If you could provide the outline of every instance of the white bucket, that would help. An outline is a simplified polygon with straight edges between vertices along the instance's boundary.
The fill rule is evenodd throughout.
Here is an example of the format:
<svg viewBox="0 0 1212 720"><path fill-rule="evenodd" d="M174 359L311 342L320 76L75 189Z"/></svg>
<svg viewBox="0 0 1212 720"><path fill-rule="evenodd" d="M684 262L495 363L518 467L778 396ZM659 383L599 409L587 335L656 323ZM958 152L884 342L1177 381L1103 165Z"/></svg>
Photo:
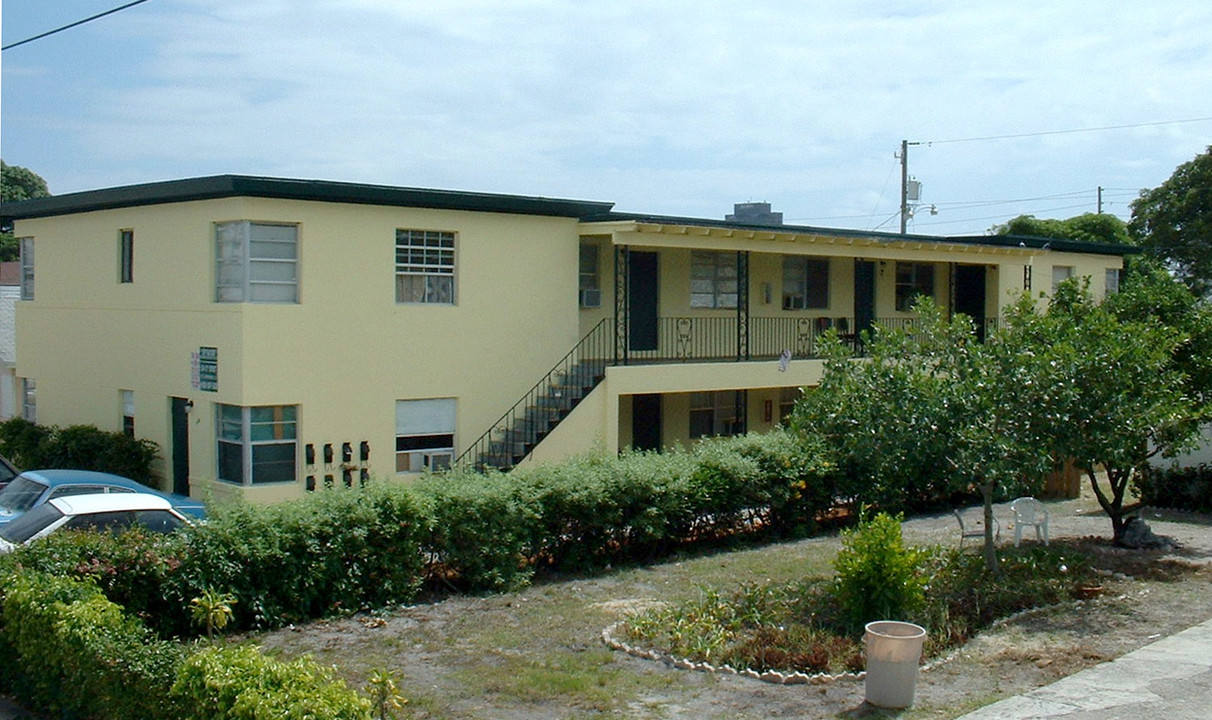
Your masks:
<svg viewBox="0 0 1212 720"><path fill-rule="evenodd" d="M866 665L865 698L869 704L886 708L904 708L912 705L923 643L926 636L926 630L915 624L897 621L875 621L865 625Z"/></svg>

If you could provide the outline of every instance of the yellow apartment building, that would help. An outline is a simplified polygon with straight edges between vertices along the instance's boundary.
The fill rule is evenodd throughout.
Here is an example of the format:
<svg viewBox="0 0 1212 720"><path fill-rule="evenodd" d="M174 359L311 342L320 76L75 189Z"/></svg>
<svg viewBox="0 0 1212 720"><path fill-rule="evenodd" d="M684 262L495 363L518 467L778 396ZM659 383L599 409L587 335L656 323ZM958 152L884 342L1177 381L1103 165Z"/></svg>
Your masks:
<svg viewBox="0 0 1212 720"><path fill-rule="evenodd" d="M622 213L601 202L226 175L76 193L3 206L22 244L21 299L16 302L16 372L24 417L51 425L91 424L151 439L162 447L164 488L201 497L277 501L322 487L401 477L458 464L503 467L558 459L589 450L659 449L689 444L702 436L768 430L790 409L801 388L820 381L819 337L832 327L860 353L863 330L912 321L911 301L925 293L950 313L965 313L982 334L1023 290L1048 292L1060 278L1086 275L1095 295L1114 291L1127 248L1021 236L939 237Z"/></svg>

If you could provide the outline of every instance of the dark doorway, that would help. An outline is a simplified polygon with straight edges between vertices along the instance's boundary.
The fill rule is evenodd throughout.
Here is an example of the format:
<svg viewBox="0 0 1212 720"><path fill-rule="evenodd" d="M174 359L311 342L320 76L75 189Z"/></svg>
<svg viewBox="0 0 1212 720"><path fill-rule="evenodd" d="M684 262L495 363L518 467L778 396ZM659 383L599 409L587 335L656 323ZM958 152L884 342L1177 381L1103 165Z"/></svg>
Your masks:
<svg viewBox="0 0 1212 720"><path fill-rule="evenodd" d="M871 261L856 260L854 281L855 293L854 307L855 319L855 333L859 334L870 331L875 321L875 263Z"/></svg>
<svg viewBox="0 0 1212 720"><path fill-rule="evenodd" d="M660 451L662 446L661 439L662 432L661 423L661 395L657 394L632 395L632 449L639 451Z"/></svg>
<svg viewBox="0 0 1212 720"><path fill-rule="evenodd" d="M966 315L973 321L978 339L983 341L985 336L986 310L986 267L978 265L956 265L954 271L954 312Z"/></svg>
<svg viewBox="0 0 1212 720"><path fill-rule="evenodd" d="M629 301L628 334L629 350L638 351L658 350L658 255L654 252L637 252L633 251L628 253L629 261L629 279L627 292Z"/></svg>
<svg viewBox="0 0 1212 720"><path fill-rule="evenodd" d="M190 473L189 452L189 431L188 418L192 403L186 398L172 397L171 402L171 471L173 483L173 492L188 496L190 487L189 478Z"/></svg>

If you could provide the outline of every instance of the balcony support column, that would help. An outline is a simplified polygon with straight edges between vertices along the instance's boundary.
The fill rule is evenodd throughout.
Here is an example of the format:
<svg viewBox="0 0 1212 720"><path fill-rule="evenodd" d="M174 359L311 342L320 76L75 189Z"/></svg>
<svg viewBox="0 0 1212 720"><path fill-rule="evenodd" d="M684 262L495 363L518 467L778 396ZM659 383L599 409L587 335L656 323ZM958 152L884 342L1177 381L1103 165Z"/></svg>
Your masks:
<svg viewBox="0 0 1212 720"><path fill-rule="evenodd" d="M748 361L750 356L749 345L749 326L750 322L749 305L749 251L738 251L736 260L737 290L737 346L736 361Z"/></svg>

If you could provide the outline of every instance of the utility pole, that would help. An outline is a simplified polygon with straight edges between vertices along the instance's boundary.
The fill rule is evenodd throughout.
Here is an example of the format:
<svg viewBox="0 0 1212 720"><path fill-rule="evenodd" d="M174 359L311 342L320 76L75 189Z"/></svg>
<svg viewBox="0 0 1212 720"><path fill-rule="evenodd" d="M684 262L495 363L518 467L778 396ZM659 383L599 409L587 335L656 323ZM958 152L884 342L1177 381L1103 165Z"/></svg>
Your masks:
<svg viewBox="0 0 1212 720"><path fill-rule="evenodd" d="M908 147L912 145L920 145L920 142L910 142L906 140L902 140L899 156L901 163L901 185L900 208L900 234L905 234L907 230L907 222L910 212L908 193L908 185L909 181L908 170Z"/></svg>
<svg viewBox="0 0 1212 720"><path fill-rule="evenodd" d="M1099 186L1097 189L1097 214L1103 214L1103 187Z"/></svg>

